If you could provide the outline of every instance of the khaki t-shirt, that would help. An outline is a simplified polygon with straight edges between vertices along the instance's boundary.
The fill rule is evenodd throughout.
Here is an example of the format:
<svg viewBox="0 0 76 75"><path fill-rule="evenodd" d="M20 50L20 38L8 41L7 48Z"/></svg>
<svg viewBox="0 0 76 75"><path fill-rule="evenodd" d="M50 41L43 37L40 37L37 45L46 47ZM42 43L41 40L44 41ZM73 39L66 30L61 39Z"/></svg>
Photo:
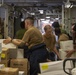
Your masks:
<svg viewBox="0 0 76 75"><path fill-rule="evenodd" d="M53 51L54 47L55 47L56 41L55 36L53 34L48 36L45 34L43 35L44 43L45 43L47 48L51 51Z"/></svg>
<svg viewBox="0 0 76 75"><path fill-rule="evenodd" d="M60 43L60 41L65 41L69 40L69 39L68 35L64 34L61 34L59 38L58 43Z"/></svg>
<svg viewBox="0 0 76 75"><path fill-rule="evenodd" d="M22 41L25 41L23 42L28 43L28 48L30 48L34 46L42 43L43 42L43 38L41 33L36 27L32 27L26 31L22 39Z"/></svg>

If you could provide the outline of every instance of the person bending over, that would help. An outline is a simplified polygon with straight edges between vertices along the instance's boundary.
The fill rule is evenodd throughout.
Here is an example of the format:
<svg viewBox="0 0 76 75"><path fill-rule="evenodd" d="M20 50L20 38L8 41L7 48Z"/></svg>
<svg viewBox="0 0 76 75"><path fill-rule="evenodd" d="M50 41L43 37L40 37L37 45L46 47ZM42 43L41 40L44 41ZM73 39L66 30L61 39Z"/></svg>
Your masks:
<svg viewBox="0 0 76 75"><path fill-rule="evenodd" d="M56 48L55 43L56 45L56 41L55 37L52 32L52 27L50 25L46 25L44 28L45 34L43 36L44 43L46 44L46 48L48 49L49 53L49 58L47 58L53 61L55 60L55 55L57 55L60 60L60 57L59 53Z"/></svg>

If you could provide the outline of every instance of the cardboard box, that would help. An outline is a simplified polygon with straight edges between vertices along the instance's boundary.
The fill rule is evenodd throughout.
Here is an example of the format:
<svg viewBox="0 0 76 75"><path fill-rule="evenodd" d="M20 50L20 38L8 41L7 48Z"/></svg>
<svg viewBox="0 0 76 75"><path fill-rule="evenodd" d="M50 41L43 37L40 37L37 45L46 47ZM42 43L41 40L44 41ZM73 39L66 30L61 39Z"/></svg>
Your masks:
<svg viewBox="0 0 76 75"><path fill-rule="evenodd" d="M17 46L12 43L6 44L3 43L3 40L5 39L0 39L0 41L2 44L2 48L5 47L3 48L8 48L9 50L9 57L12 58L16 58L17 56Z"/></svg>
<svg viewBox="0 0 76 75"><path fill-rule="evenodd" d="M24 49L19 49L18 47L17 52L17 58L24 58Z"/></svg>
<svg viewBox="0 0 76 75"><path fill-rule="evenodd" d="M67 55L66 50L62 49L59 49L59 52L61 59L66 59L67 58L66 55ZM71 57L76 57L76 52L72 54Z"/></svg>
<svg viewBox="0 0 76 75"><path fill-rule="evenodd" d="M61 49L59 49L59 54L61 59L63 59L67 58L66 55L66 54L65 50Z"/></svg>
<svg viewBox="0 0 76 75"><path fill-rule="evenodd" d="M18 68L10 68L6 67L8 68L4 68L0 70L0 75L18 75Z"/></svg>
<svg viewBox="0 0 76 75"><path fill-rule="evenodd" d="M10 59L14 59L17 58L17 49L9 49L9 53Z"/></svg>
<svg viewBox="0 0 76 75"><path fill-rule="evenodd" d="M38 74L39 75L69 75L67 74L62 70L58 70L56 71L52 71L44 73ZM68 72L68 69L67 70Z"/></svg>
<svg viewBox="0 0 76 75"><path fill-rule="evenodd" d="M69 50L73 50L73 40L68 40L66 41L61 41L60 44L60 49Z"/></svg>
<svg viewBox="0 0 76 75"><path fill-rule="evenodd" d="M4 44L3 41L4 40L6 39L0 39L0 43L2 43L2 49L4 47L10 49L16 49L18 47L12 43Z"/></svg>
<svg viewBox="0 0 76 75"><path fill-rule="evenodd" d="M9 60L2 60L1 62L0 60L0 64L4 64L6 68L7 67L9 66Z"/></svg>
<svg viewBox="0 0 76 75"><path fill-rule="evenodd" d="M28 72L30 68L29 69L29 64L28 59L24 59L21 58L17 59L12 59L10 63L10 67L17 68L19 68L19 71L24 71L25 73L29 73Z"/></svg>
<svg viewBox="0 0 76 75"><path fill-rule="evenodd" d="M9 58L9 49L7 48L2 48L1 59L2 60L8 60Z"/></svg>
<svg viewBox="0 0 76 75"><path fill-rule="evenodd" d="M43 73L52 71L63 70L63 61L55 61L53 62L40 63L39 66L40 64L40 72ZM67 61L66 66L66 70L68 68L72 68L70 61Z"/></svg>

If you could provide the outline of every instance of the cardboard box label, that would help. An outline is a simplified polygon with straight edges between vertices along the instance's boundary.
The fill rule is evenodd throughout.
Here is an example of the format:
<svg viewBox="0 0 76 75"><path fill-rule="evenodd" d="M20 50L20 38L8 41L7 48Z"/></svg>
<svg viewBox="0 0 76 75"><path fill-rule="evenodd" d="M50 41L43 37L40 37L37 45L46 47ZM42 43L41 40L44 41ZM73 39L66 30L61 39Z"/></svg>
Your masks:
<svg viewBox="0 0 76 75"><path fill-rule="evenodd" d="M6 55L3 53L1 54L1 58L5 58Z"/></svg>
<svg viewBox="0 0 76 75"><path fill-rule="evenodd" d="M42 66L42 70L47 70L48 68L48 64L43 64Z"/></svg>

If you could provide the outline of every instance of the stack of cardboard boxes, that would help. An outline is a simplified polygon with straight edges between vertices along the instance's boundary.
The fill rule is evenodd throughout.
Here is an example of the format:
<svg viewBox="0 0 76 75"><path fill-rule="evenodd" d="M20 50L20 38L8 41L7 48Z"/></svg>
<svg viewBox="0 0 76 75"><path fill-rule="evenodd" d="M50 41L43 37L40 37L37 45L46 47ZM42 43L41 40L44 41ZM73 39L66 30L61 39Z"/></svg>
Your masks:
<svg viewBox="0 0 76 75"><path fill-rule="evenodd" d="M68 40L66 41L61 41L60 43L60 47L59 51L61 59L63 59L67 58L66 55L67 55L67 51L70 51L74 49L73 44L73 40ZM76 57L76 53L72 54L71 58L72 57Z"/></svg>
<svg viewBox="0 0 76 75"><path fill-rule="evenodd" d="M29 62L28 62L28 59L25 58L22 58L22 55L21 55L21 58L20 57L18 58L19 54L18 54L18 56L17 56L17 50L19 49L16 46L14 47L14 45L13 44L4 45L2 44L3 46L2 46L2 51L0 55L0 58L1 58L0 65L3 65L4 64L5 67L2 68L0 69L0 75L29 75L30 67L29 67ZM11 47L12 46L12 47ZM21 54L22 54L22 53Z"/></svg>
<svg viewBox="0 0 76 75"><path fill-rule="evenodd" d="M18 58L16 59L12 59L10 63L10 67L14 68L18 68L20 72L21 71L24 71L24 75L29 75L30 68L28 60L23 58Z"/></svg>
<svg viewBox="0 0 76 75"><path fill-rule="evenodd" d="M7 67L9 66L9 49L7 48L2 48L1 59L0 64L4 64L6 68Z"/></svg>
<svg viewBox="0 0 76 75"><path fill-rule="evenodd" d="M10 55L10 50L7 48L2 48L2 52L0 56L1 59L0 64L1 65L4 67L0 68L0 75L18 75L18 68L12 68L8 67L10 66L10 57L9 53Z"/></svg>
<svg viewBox="0 0 76 75"><path fill-rule="evenodd" d="M21 58L19 59L11 59L10 62L10 66L9 67L5 67L4 69L4 66L1 70L0 68L0 75L30 75L30 69L28 60L23 58L24 59ZM3 63L2 63L0 64L5 64Z"/></svg>

